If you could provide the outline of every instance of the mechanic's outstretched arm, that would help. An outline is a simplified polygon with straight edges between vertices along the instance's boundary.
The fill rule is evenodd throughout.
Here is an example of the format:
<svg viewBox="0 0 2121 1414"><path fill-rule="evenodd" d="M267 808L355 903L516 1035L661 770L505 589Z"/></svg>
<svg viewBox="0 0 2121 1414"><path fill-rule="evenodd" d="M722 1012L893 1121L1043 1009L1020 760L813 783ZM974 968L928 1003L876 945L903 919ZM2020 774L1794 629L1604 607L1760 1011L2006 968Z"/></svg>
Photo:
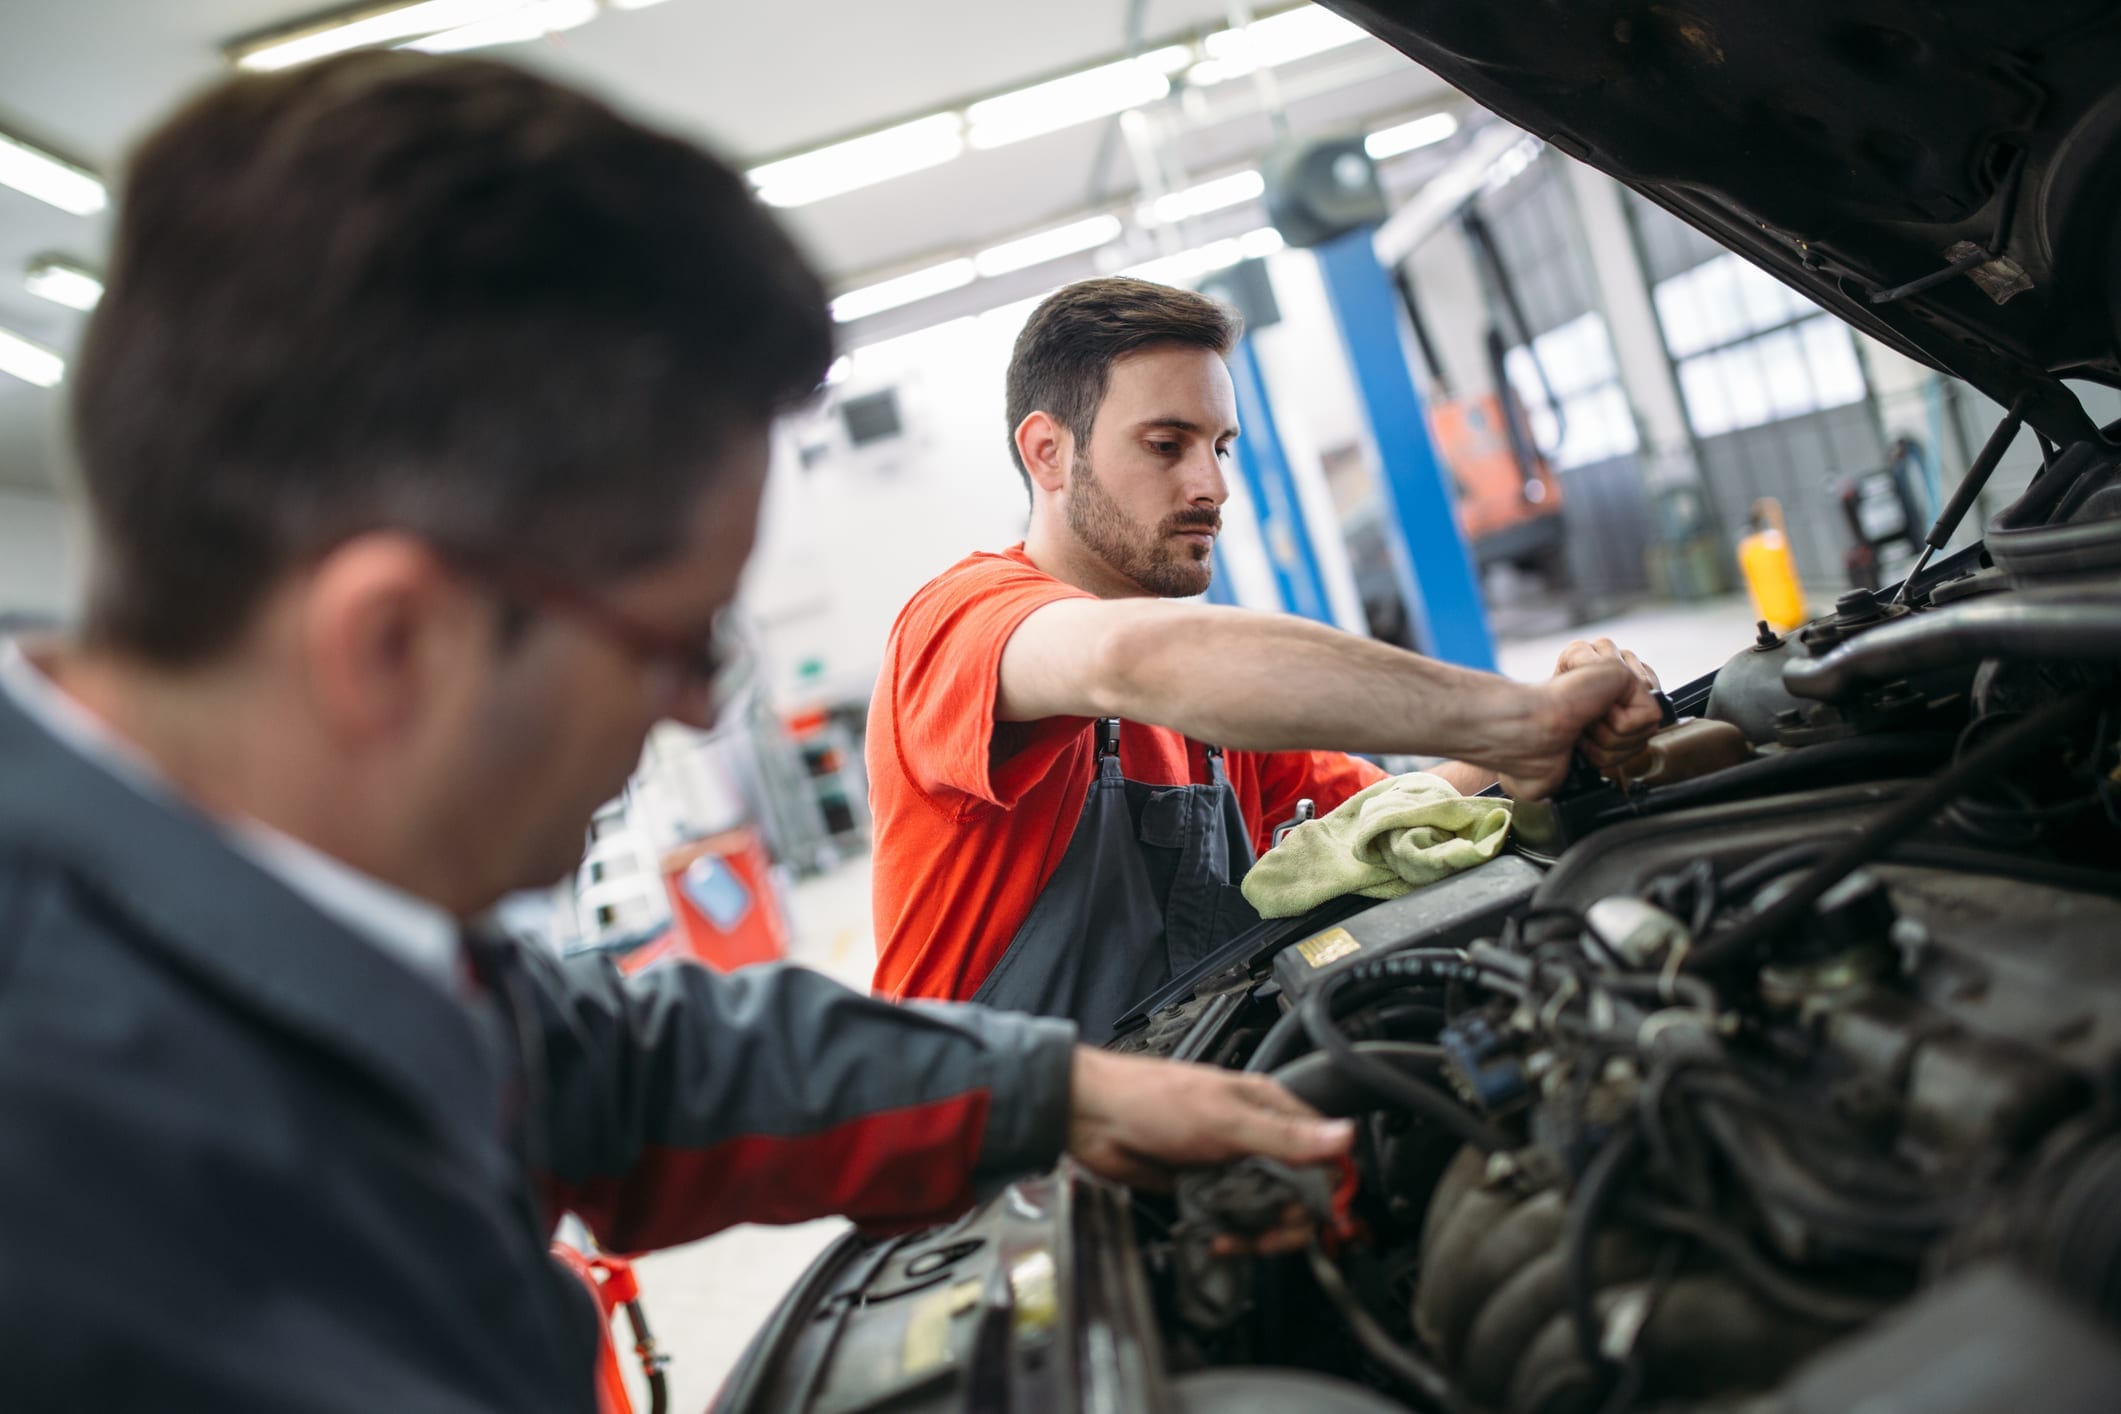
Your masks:
<svg viewBox="0 0 2121 1414"><path fill-rule="evenodd" d="M1633 753L1656 727L1659 713L1648 686L1620 657L1594 654L1542 684L1526 685L1437 661L1292 616L1150 599L1084 599L1050 603L1027 616L1003 650L997 711L1000 720L1027 721L1056 716L1116 716L1163 725L1231 748L1259 750L1337 749L1341 751L1450 756L1497 773L1516 796L1543 796L1565 776L1570 752L1580 742L1602 756Z"/></svg>
<svg viewBox="0 0 2121 1414"><path fill-rule="evenodd" d="M532 1001L545 1014L539 1166L550 1208L575 1210L606 1246L626 1252L676 1244L740 1222L786 1223L839 1213L874 1226L915 1226L951 1216L1010 1178L1050 1166L1066 1148L1095 1171L1130 1182L1161 1184L1172 1170L1260 1152L1294 1163L1319 1162L1347 1151L1353 1132L1344 1121L1323 1121L1266 1078L1094 1052L1075 1045L1073 1024L958 1005L881 1003L800 967L759 967L727 976L685 965L624 979L605 959L557 960L525 949L518 956Z"/></svg>

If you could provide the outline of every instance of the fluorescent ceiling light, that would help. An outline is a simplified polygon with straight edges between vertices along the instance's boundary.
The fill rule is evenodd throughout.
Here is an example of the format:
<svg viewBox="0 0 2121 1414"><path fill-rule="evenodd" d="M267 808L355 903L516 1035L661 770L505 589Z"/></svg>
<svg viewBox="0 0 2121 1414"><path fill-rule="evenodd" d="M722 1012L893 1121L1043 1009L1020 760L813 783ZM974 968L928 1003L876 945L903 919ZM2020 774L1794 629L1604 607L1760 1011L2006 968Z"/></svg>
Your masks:
<svg viewBox="0 0 2121 1414"><path fill-rule="evenodd" d="M1146 218L1160 224L1170 224L1256 199L1264 193L1264 181L1259 171L1247 169L1157 198Z"/></svg>
<svg viewBox="0 0 2121 1414"><path fill-rule="evenodd" d="M451 53L536 40L551 34L570 30L595 19L598 13L597 0L536 0L508 14L454 28L403 43L396 47L432 53Z"/></svg>
<svg viewBox="0 0 2121 1414"><path fill-rule="evenodd" d="M102 295L103 285L99 278L81 267L54 258L46 257L33 262L26 273L25 286L33 294L77 310L86 311L94 307Z"/></svg>
<svg viewBox="0 0 2121 1414"><path fill-rule="evenodd" d="M57 353L0 327L0 372L5 372L39 387L48 388L55 386L64 374L65 362Z"/></svg>
<svg viewBox="0 0 2121 1414"><path fill-rule="evenodd" d="M846 323L968 285L977 277L977 270L971 258L960 258L844 293L831 302L834 321Z"/></svg>
<svg viewBox="0 0 2121 1414"><path fill-rule="evenodd" d="M1455 134L1459 126L1457 118L1449 112L1438 112L1370 134L1364 141L1365 152L1374 160L1381 160L1442 141Z"/></svg>
<svg viewBox="0 0 2121 1414"><path fill-rule="evenodd" d="M1115 215L1103 214L1007 242L977 253L973 258L978 275L989 277L1025 268L1104 245L1119 237L1124 229L1121 222Z"/></svg>
<svg viewBox="0 0 2121 1414"><path fill-rule="evenodd" d="M964 147L961 119L954 113L941 113L753 168L748 174L765 202L780 207L798 206L945 163L959 155Z"/></svg>
<svg viewBox="0 0 2121 1414"><path fill-rule="evenodd" d="M1117 113L1161 99L1170 92L1169 74L1185 67L1192 57L1185 46L1173 46L1136 58L1107 64L972 104L966 110L972 146L982 149L997 147Z"/></svg>
<svg viewBox="0 0 2121 1414"><path fill-rule="evenodd" d="M611 7L620 10L635 10L647 8L664 2L664 0L605 0Z"/></svg>
<svg viewBox="0 0 2121 1414"><path fill-rule="evenodd" d="M0 134L0 183L76 215L89 215L102 211L109 202L104 184L90 172L6 136Z"/></svg>
<svg viewBox="0 0 2121 1414"><path fill-rule="evenodd" d="M384 45L504 19L537 6L530 0L419 0L415 3L354 11L328 21L240 43L229 50L229 56L241 69L277 70L340 52L376 45Z"/></svg>
<svg viewBox="0 0 2121 1414"><path fill-rule="evenodd" d="M1208 34L1203 43L1209 59L1237 66L1231 77L1260 65L1274 66L1299 60L1366 38L1368 33L1352 22L1315 5L1310 5L1252 22L1241 29L1228 29Z"/></svg>
<svg viewBox="0 0 2121 1414"><path fill-rule="evenodd" d="M1128 268L1118 273L1126 276L1171 285L1190 284L1211 273L1237 264L1244 259L1264 258L1283 249L1286 241L1274 227L1260 227L1231 238L1227 238Z"/></svg>

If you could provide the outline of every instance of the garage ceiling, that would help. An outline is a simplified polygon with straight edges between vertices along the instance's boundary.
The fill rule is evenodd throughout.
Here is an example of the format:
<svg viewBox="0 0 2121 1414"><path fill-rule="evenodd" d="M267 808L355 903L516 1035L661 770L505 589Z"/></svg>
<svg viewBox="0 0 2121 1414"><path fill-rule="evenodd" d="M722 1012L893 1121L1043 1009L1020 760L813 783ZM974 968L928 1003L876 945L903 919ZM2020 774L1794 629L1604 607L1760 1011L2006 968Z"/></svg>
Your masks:
<svg viewBox="0 0 2121 1414"><path fill-rule="evenodd" d="M485 51L597 91L652 121L695 137L747 166L1124 55L1129 0L1060 5L962 0L834 0L806 5L669 0L637 11L608 8L589 24L538 41ZM0 0L0 128L109 175L130 142L183 94L228 72L221 48L231 40L315 17L320 7L297 0L101 0ZM1110 119L963 157L942 166L785 213L833 284L842 288L971 250L1100 206L1124 205L1135 190L1134 169ZM1439 83L1379 42L1367 39L1275 71L1288 124L1294 132L1353 131L1436 105L1448 95ZM19 275L34 256L52 252L100 266L109 217L77 218L0 187L0 324L67 353L77 340L81 317L24 291ZM1254 160L1276 136L1256 84L1243 79L1168 100L1153 114L1173 167L1205 177ZM0 486L48 485L57 396L0 375ZM1149 45L1201 35L1231 22L1227 0L1144 0L1140 28Z"/></svg>

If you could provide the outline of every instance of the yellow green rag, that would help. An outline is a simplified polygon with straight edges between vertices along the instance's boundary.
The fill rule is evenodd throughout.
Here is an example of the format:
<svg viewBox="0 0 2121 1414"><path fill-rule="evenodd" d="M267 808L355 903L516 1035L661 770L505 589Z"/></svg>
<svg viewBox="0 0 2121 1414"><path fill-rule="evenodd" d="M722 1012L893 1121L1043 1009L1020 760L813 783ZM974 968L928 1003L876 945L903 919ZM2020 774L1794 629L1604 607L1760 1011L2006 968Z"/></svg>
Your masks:
<svg viewBox="0 0 2121 1414"><path fill-rule="evenodd" d="M1511 818L1509 800L1463 797L1448 781L1426 773L1416 772L1385 779L1363 790L1326 816L1297 826L1251 868L1241 884L1244 897L1263 918L1294 917L1329 900L1351 894L1385 901L1493 859L1506 840Z"/></svg>

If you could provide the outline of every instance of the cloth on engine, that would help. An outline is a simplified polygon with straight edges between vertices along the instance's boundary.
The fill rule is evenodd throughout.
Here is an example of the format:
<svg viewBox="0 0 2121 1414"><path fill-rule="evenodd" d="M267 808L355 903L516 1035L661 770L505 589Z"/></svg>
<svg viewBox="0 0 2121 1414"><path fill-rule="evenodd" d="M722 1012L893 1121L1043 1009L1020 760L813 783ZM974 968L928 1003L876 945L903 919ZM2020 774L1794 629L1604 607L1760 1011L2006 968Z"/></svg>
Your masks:
<svg viewBox="0 0 2121 1414"><path fill-rule="evenodd" d="M1415 771L1370 785L1324 817L1299 825L1255 864L1242 883L1243 896L1264 919L1293 916L1350 893L1379 900L1391 899L1493 859L1507 839L1511 816L1509 800L1462 796L1450 783L1436 776Z"/></svg>

